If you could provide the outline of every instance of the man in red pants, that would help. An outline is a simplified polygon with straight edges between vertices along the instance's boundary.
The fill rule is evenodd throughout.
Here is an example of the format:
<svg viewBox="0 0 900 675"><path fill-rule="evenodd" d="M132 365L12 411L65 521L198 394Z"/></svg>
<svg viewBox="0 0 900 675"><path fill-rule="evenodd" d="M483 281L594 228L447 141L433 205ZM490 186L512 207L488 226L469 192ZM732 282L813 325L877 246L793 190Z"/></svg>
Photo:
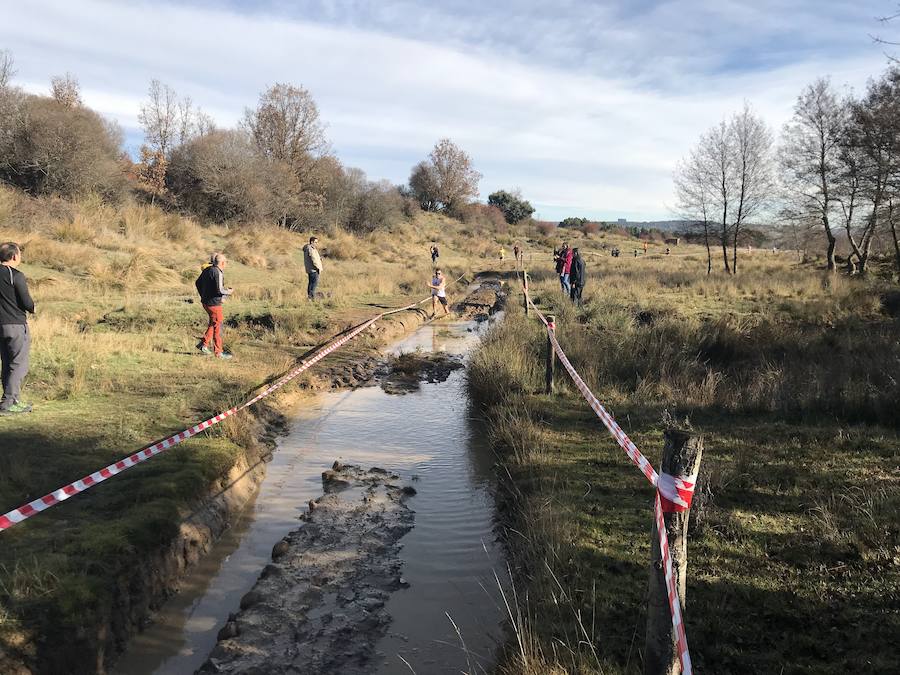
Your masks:
<svg viewBox="0 0 900 675"><path fill-rule="evenodd" d="M223 253L214 253L210 259L210 263L204 267L195 283L201 299L202 304L209 317L209 323L204 337L197 346L201 353L207 354L214 353L217 358L226 359L232 359L232 354L223 351L221 331L223 320L222 304L225 297L229 296L233 293L233 289L224 287L224 269L228 261ZM213 350L210 350L209 344L213 344Z"/></svg>

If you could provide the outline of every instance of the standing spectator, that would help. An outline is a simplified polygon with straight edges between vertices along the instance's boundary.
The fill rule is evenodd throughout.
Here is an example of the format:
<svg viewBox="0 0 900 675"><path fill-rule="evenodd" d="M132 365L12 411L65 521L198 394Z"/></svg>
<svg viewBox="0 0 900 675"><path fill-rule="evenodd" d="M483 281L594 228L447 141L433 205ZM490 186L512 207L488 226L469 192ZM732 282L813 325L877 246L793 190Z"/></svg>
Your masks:
<svg viewBox="0 0 900 675"><path fill-rule="evenodd" d="M224 269L227 264L227 257L221 253L212 253L209 265L205 265L195 283L203 306L208 315L209 320L207 329L203 338L197 345L201 353L208 354L213 353L219 359L232 359L232 354L224 351L221 331L223 320L223 311L222 306L224 298L233 294L233 289L224 287ZM209 348L212 343L213 351Z"/></svg>
<svg viewBox="0 0 900 675"><path fill-rule="evenodd" d="M571 288L570 295L571 301L580 307L582 303L582 294L586 279L586 269L585 262L578 249L574 247L570 275L570 284Z"/></svg>
<svg viewBox="0 0 900 675"><path fill-rule="evenodd" d="M514 258L517 264L520 262L521 249L520 248L518 244L515 244L513 250L514 254Z"/></svg>
<svg viewBox="0 0 900 675"><path fill-rule="evenodd" d="M5 415L31 412L32 406L19 400L22 383L28 371L31 339L27 323L27 313L34 313L35 307L29 292L24 274L17 269L21 261L22 249L14 241L0 244L0 355L2 362L2 381L3 395L0 401L0 414Z"/></svg>
<svg viewBox="0 0 900 675"><path fill-rule="evenodd" d="M566 249L564 253L563 276L563 289L567 294L571 292L570 277L571 269L573 258L573 250L566 245Z"/></svg>
<svg viewBox="0 0 900 675"><path fill-rule="evenodd" d="M436 261L439 257L440 253L437 245L433 243L430 248L430 253L431 257L432 265L436 265Z"/></svg>
<svg viewBox="0 0 900 675"><path fill-rule="evenodd" d="M317 248L318 238L314 236L309 238L309 243L303 247L305 270L308 276L308 288L307 292L309 300L314 300L319 279L323 269L321 258ZM432 256L436 255L433 251Z"/></svg>
<svg viewBox="0 0 900 675"><path fill-rule="evenodd" d="M648 244L646 240L644 241L643 242L643 253L646 254L647 254L648 250Z"/></svg>
<svg viewBox="0 0 900 675"><path fill-rule="evenodd" d="M561 287L565 294L569 296L570 290L569 277L571 266L572 256L572 252L569 248L567 242L564 242L561 248L555 257L556 265L556 270L559 276Z"/></svg>
<svg viewBox="0 0 900 675"><path fill-rule="evenodd" d="M432 304L433 316L436 316L436 309L438 300L444 309L444 315L449 314L448 301L446 294L446 280L441 269L435 269L433 278L428 286L431 290L432 296Z"/></svg>

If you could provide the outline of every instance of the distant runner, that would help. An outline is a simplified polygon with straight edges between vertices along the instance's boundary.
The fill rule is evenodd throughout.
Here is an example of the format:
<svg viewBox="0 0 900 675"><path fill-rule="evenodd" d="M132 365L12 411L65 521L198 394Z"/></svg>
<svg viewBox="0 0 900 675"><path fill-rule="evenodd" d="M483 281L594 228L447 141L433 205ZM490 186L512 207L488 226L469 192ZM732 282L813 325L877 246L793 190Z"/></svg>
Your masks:
<svg viewBox="0 0 900 675"><path fill-rule="evenodd" d="M446 279L440 269L435 269L433 278L428 286L432 291L432 305L433 315L436 316L436 310L437 304L439 301L444 310L444 315L449 314L448 301L446 294Z"/></svg>
<svg viewBox="0 0 900 675"><path fill-rule="evenodd" d="M432 244L430 248L430 252L432 264L433 266L440 255L438 247L436 244Z"/></svg>
<svg viewBox="0 0 900 675"><path fill-rule="evenodd" d="M506 253L505 248L501 247L499 250L499 258L501 262L504 261Z"/></svg>
<svg viewBox="0 0 900 675"><path fill-rule="evenodd" d="M233 289L224 287L224 269L227 264L227 257L221 253L213 253L208 264L204 265L200 275L195 282L204 310L208 313L209 321L207 329L203 338L197 345L198 350L204 354L214 353L215 357L222 359L231 359L233 354L223 351L222 331L223 313L222 305L225 298L233 294ZM209 350L211 343L214 350Z"/></svg>
<svg viewBox="0 0 900 675"><path fill-rule="evenodd" d="M34 314L35 306L28 290L25 275L17 269L22 259L22 249L14 241L0 244L0 361L2 361L2 381L3 395L0 401L0 415L9 415L32 412L32 406L19 400L22 383L28 371L31 341L31 335L27 323L27 313Z"/></svg>

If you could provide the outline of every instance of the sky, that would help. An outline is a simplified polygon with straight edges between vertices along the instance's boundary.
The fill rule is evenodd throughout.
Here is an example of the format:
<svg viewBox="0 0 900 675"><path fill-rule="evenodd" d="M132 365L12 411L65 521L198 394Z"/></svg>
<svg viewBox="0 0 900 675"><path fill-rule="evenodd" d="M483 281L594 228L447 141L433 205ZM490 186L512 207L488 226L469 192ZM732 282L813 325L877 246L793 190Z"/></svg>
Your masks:
<svg viewBox="0 0 900 675"><path fill-rule="evenodd" d="M482 174L481 199L496 189L518 189L537 209L536 216L553 221L572 215L600 219L658 220L674 218L672 171L703 131L749 102L777 133L788 118L800 89L821 75L830 76L835 85L859 92L888 65L884 50L871 36L900 37L900 24L885 26L876 19L897 9L894 0L696 0L692 1L462 0L153 0L0 0L0 47L14 53L18 85L34 93L47 93L51 76L70 72L80 81L84 103L122 125L130 152L142 143L137 116L151 79L158 79L190 97L222 126L234 126L265 88L279 81L303 85L316 100L335 154L346 165L362 168L370 178L405 183L412 168L445 136L467 151Z"/></svg>

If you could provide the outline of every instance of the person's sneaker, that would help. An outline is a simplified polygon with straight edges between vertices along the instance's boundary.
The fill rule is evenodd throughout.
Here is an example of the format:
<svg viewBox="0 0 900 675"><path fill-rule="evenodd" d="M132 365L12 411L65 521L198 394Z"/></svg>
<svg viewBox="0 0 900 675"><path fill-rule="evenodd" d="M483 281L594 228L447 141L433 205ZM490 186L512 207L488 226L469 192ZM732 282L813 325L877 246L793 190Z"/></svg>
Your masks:
<svg viewBox="0 0 900 675"><path fill-rule="evenodd" d="M196 346L196 347L202 354L206 354L206 355L214 353L212 351L212 350L201 341Z"/></svg>
<svg viewBox="0 0 900 675"><path fill-rule="evenodd" d="M217 358L226 360L234 358L232 354L227 352L221 352L223 353L216 354L216 358Z"/></svg>
<svg viewBox="0 0 900 675"><path fill-rule="evenodd" d="M33 405L20 402L15 402L10 408L6 409L0 410L0 415L9 415L26 413L30 413L33 409Z"/></svg>

